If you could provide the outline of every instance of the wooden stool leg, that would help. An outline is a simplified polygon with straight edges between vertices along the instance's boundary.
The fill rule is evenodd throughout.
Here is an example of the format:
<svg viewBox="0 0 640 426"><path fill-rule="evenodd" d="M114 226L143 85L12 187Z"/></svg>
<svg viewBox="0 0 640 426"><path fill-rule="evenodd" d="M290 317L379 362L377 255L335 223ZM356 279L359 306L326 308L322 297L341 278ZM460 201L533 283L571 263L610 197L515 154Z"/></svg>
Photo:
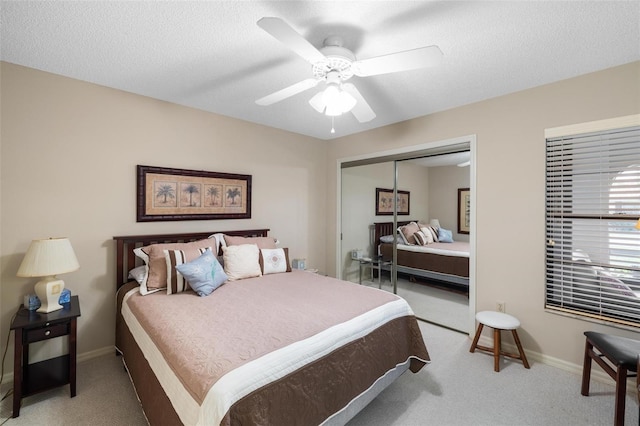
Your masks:
<svg viewBox="0 0 640 426"><path fill-rule="evenodd" d="M622 366L618 366L616 373L616 390L615 403L614 426L623 426L625 418L625 403L626 391L627 373L627 369Z"/></svg>
<svg viewBox="0 0 640 426"><path fill-rule="evenodd" d="M584 397L589 395L590 381L590 377L592 362L591 354L593 349L593 346L588 339L586 341L583 365L582 382L581 393Z"/></svg>
<svg viewBox="0 0 640 426"><path fill-rule="evenodd" d="M494 366L494 370L495 372L499 372L500 368L499 363L500 359L501 345L501 330L495 327L494 332Z"/></svg>
<svg viewBox="0 0 640 426"><path fill-rule="evenodd" d="M482 331L483 329L483 324L481 323L480 322L477 328L476 334L472 343L470 350L471 353L475 352L476 347Z"/></svg>
<svg viewBox="0 0 640 426"><path fill-rule="evenodd" d="M513 337L518 349L520 355L520 359L521 359L526 369L529 369L530 367L524 351L523 349L516 329L513 329L512 332Z"/></svg>

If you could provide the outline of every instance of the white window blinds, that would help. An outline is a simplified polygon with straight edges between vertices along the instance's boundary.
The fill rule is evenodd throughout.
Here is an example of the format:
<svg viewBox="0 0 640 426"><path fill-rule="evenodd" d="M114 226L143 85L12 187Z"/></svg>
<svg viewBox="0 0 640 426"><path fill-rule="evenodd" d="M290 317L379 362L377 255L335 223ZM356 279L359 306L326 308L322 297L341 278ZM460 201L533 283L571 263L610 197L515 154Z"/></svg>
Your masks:
<svg viewBox="0 0 640 426"><path fill-rule="evenodd" d="M640 327L640 230L636 229L640 213L640 126L566 136L546 137L546 308L628 326Z"/></svg>

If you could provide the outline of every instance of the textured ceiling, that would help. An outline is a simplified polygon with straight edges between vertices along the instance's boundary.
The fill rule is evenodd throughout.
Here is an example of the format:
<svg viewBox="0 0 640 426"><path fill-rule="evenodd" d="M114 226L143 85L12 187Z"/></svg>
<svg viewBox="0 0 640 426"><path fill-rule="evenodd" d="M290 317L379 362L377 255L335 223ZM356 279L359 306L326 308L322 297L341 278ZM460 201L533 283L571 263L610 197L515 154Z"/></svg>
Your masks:
<svg viewBox="0 0 640 426"><path fill-rule="evenodd" d="M112 2L50 2L1 1L1 60L211 112L322 139L339 137L618 65L640 60L640 1L501 2L467 1L379 1L357 2L320 1ZM268 107L256 105L254 100L312 76L310 65L255 24L263 16L281 17L318 48L328 35L340 35L359 60L429 45L438 45L444 54L443 63L436 67L391 74L351 79L378 116L372 121L360 124L349 112L335 119L336 134L330 134L331 119L316 112L307 102L321 87L319 86Z"/></svg>

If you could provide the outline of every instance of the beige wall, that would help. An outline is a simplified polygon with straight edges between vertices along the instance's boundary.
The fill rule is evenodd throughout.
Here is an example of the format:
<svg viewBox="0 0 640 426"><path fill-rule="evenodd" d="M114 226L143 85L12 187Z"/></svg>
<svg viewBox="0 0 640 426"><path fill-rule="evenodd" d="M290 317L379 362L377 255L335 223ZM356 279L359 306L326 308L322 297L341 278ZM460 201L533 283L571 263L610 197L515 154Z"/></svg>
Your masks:
<svg viewBox="0 0 640 426"><path fill-rule="evenodd" d="M443 228L453 231L453 239L457 241L469 241L469 234L458 234L458 188L470 188L470 167L445 166L429 168L428 182L429 192L429 208L430 218L437 218Z"/></svg>
<svg viewBox="0 0 640 426"><path fill-rule="evenodd" d="M543 86L339 139L330 143L327 161L328 179L328 212L336 209L336 160L475 134L477 138L476 166L476 290L476 310L495 309L496 300L505 301L507 312L516 315L522 323L521 338L525 347L557 363L581 364L585 330L602 330L630 336L635 333L544 312L544 222L545 165L544 128L640 113L640 61L622 66ZM335 214L328 216L327 271L335 270L331 253L336 246L336 227Z"/></svg>
<svg viewBox="0 0 640 426"><path fill-rule="evenodd" d="M359 263L351 260L351 250L357 249L364 250L365 256L373 256L378 249L372 243L371 232L373 223L393 220L391 216L375 215L375 201L376 188L393 188L394 183L395 169L393 160L381 163L359 166L342 169L342 210L341 214L342 220L342 279L357 282L359 278ZM410 216L400 216L399 220L412 219L420 220L428 218L428 168L423 167L408 163L400 163L399 168L399 189L410 191Z"/></svg>
<svg viewBox="0 0 640 426"><path fill-rule="evenodd" d="M544 312L544 128L640 113L640 63L635 63L404 122L327 143L273 129L4 63L0 67L1 120L0 287L0 340L5 341L9 322L23 295L32 291L35 280L14 277L30 239L55 235L70 237L82 266L79 271L62 276L70 289L81 297L83 314L79 321L79 354L90 354L113 344L114 300L114 252L111 236L122 234L243 229L267 226L290 249L293 257L306 257L309 265L331 273L335 272L337 159L373 153L469 135L477 135L477 230L477 310L494 309L496 300L505 301L507 310L522 321L522 339L526 348L567 363L580 364L584 329L613 330L607 327ZM252 174L253 178L253 218L249 220L135 223L135 164Z"/></svg>
<svg viewBox="0 0 640 426"><path fill-rule="evenodd" d="M314 139L107 88L6 63L1 63L1 183L2 207L1 211L0 340L5 341L10 319L26 293L32 292L36 279L16 278L16 272L31 239L53 236L70 237L81 266L79 271L63 275L67 287L80 296L82 315L79 320L78 353L86 354L114 345L114 246L111 237L116 235L242 229L268 227L294 257L305 257L310 267L324 268L325 253L326 181L326 145ZM136 164L246 174L253 176L252 219L240 220L136 223ZM35 349L34 359L50 355L62 342Z"/></svg>

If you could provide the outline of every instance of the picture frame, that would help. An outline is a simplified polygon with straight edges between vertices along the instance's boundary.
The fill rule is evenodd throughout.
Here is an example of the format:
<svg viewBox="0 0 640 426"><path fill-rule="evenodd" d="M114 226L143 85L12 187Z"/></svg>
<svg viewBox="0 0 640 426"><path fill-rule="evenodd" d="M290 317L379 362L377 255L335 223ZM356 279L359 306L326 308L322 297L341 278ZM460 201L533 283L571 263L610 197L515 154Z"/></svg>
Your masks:
<svg viewBox="0 0 640 426"><path fill-rule="evenodd" d="M235 219L246 219L251 218L251 187L252 175L235 174L137 165L137 222L160 221Z"/></svg>
<svg viewBox="0 0 640 426"><path fill-rule="evenodd" d="M376 198L375 215L394 215L393 189L376 188ZM400 215L410 215L410 191L397 190L398 203L397 214Z"/></svg>
<svg viewBox="0 0 640 426"><path fill-rule="evenodd" d="M458 205L457 209L458 211L458 218L457 222L459 234L470 234L470 188L458 188Z"/></svg>

